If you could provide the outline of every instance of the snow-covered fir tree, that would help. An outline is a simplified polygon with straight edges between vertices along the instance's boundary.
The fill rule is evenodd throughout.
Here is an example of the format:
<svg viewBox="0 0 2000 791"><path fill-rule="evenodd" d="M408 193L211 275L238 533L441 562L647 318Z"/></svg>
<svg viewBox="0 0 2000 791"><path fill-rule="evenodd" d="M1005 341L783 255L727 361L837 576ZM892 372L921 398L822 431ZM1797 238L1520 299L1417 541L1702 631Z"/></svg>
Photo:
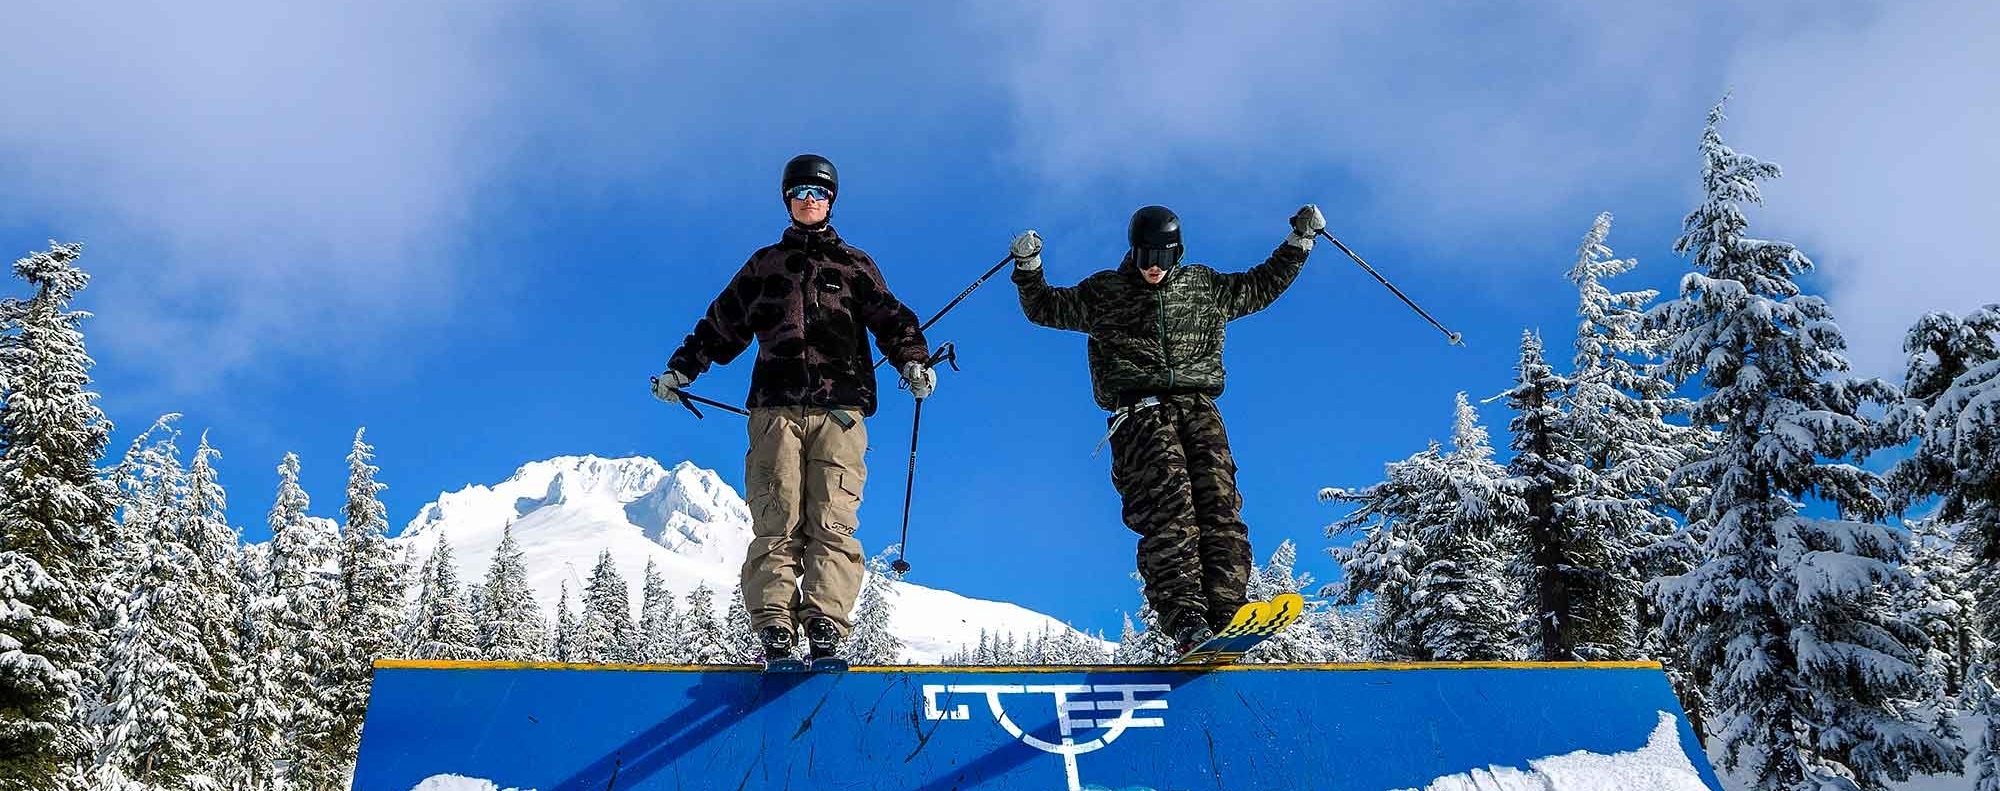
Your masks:
<svg viewBox="0 0 2000 791"><path fill-rule="evenodd" d="M1487 432L1463 392L1457 395L1452 450L1444 454L1437 445L1387 467L1387 479L1359 490L1322 489L1321 499L1358 504L1358 509L1328 527L1329 536L1364 525L1367 531L1355 545L1333 549L1343 568L1344 581L1332 589L1341 605L1354 603L1370 593L1379 613L1382 645L1400 657L1422 661L1512 660L1519 619L1501 561L1509 524L1517 523L1525 507L1493 455Z"/></svg>
<svg viewBox="0 0 2000 791"><path fill-rule="evenodd" d="M1733 151L1720 138L1721 104L1713 109L1702 138L1704 202L1687 216L1675 250L1693 256L1694 271L1683 278L1679 299L1653 308L1652 314L1673 337L1667 360L1672 375L1710 387L1694 408L1693 421L1721 428L1716 454L1682 471L1712 488L1688 513L1708 528L1705 559L1691 573L1661 581L1666 630L1685 642L1694 662L1715 668L1706 686L1717 758L1759 791L1817 791L1828 788L1879 788L1891 780L1957 769L1963 750L1933 735L1908 702L1925 694L1917 649L1926 640L1922 632L1888 607L1884 589L1908 580L1898 567L1904 545L1896 530L1866 521L1886 514L1876 476L1853 464L1822 462L1865 455L1877 433L1859 413L1866 401L1890 401L1894 388L1880 382L1845 380L1844 340L1824 300L1802 293L1793 279L1812 264L1791 244L1749 237L1741 204L1761 201L1756 182L1780 175L1776 166ZM1837 507L1840 518L1808 517L1803 499L1809 491Z"/></svg>
<svg viewBox="0 0 2000 791"><path fill-rule="evenodd" d="M674 649L678 643L674 632L679 626L679 614L675 598L658 571L656 560L649 558L642 577L641 612L637 637L639 642L638 661L645 663L659 664L676 663L683 661Z"/></svg>
<svg viewBox="0 0 2000 791"><path fill-rule="evenodd" d="M1514 455L1507 468L1513 484L1520 488L1525 511L1520 534L1521 552L1508 567L1524 597L1524 610L1532 616L1528 655L1544 661L1573 661L1580 658L1578 650L1585 629L1612 641L1614 646L1629 642L1630 626L1618 596L1623 592L1608 579L1623 565L1625 552L1603 545L1604 533L1583 530L1561 512L1561 504L1571 498L1575 447L1567 433L1561 401L1571 385L1547 363L1539 335L1523 331L1515 387L1507 393L1507 404L1515 413L1510 425Z"/></svg>
<svg viewBox="0 0 2000 791"><path fill-rule="evenodd" d="M630 590L617 569L608 550L602 550L584 591L582 619L579 630L578 661L592 663L630 663L635 661L635 628L630 609Z"/></svg>
<svg viewBox="0 0 2000 791"><path fill-rule="evenodd" d="M503 537L496 550L485 580L481 612L478 621L480 658L497 661L532 661L546 657L547 627L528 581L523 554L509 524L503 528Z"/></svg>
<svg viewBox="0 0 2000 791"><path fill-rule="evenodd" d="M429 628L428 609L431 604L430 599L435 571L437 545L433 544L430 552L426 554L415 578L416 593L404 609L404 623L399 632L399 656L411 658L420 658L420 650Z"/></svg>
<svg viewBox="0 0 2000 791"><path fill-rule="evenodd" d="M550 636L549 655L554 662L579 662L577 647L577 626L570 600L570 594L567 580L560 582L560 588L555 625Z"/></svg>
<svg viewBox="0 0 2000 791"><path fill-rule="evenodd" d="M76 264L82 245L51 243L50 249L17 260L12 271L32 289L31 297L0 300L0 791L48 791L73 785L87 739L84 723L85 689L94 688L101 634L94 630L90 610L105 559L97 553L97 543L109 537L118 492L94 467L106 448L112 427L95 403L81 323L90 314L70 309L70 302L90 279Z"/></svg>
<svg viewBox="0 0 2000 791"><path fill-rule="evenodd" d="M401 624L404 583L393 548L388 544L386 511L378 495L387 486L374 480L379 468L371 464L374 449L365 440L365 428L356 431L347 460L349 466L339 563L341 587L336 625L341 651L337 664L329 669L327 681L338 723L334 744L345 760L352 760L358 747L360 730L366 711L373 661L393 655L397 633Z"/></svg>
<svg viewBox="0 0 2000 791"><path fill-rule="evenodd" d="M459 578L455 554L447 536L440 535L427 564L429 575L419 591L420 624L414 656L421 659L468 660L479 658L477 628L468 609L469 605Z"/></svg>
<svg viewBox="0 0 2000 791"><path fill-rule="evenodd" d="M116 625L117 611L131 590L136 570L129 565L130 559L139 555L155 521L160 518L155 476L168 467L159 458L163 451L161 437L178 434L174 426L183 416L178 413L166 413L133 438L120 462L106 473L106 480L115 486L118 494L114 525L98 544L102 570L96 591L100 600L107 603L97 615L99 631L108 635Z"/></svg>
<svg viewBox="0 0 2000 791"><path fill-rule="evenodd" d="M1956 705L1970 701L1964 698L1968 672L1981 660L1983 645L1975 615L1977 607L1973 581L1974 559L1966 547L1954 539L1949 526L1931 518L1908 524L1912 546L1902 566L1914 584L1896 592L1894 611L1912 615L1930 639L1923 664L1930 685L1941 699Z"/></svg>
<svg viewBox="0 0 2000 791"><path fill-rule="evenodd" d="M901 639L891 632L890 624L895 608L895 593L892 582L889 558L892 553L901 551L898 545L890 545L869 560L867 567L867 576L856 606L852 629L838 653L852 664L879 665L898 664L905 647Z"/></svg>
<svg viewBox="0 0 2000 791"><path fill-rule="evenodd" d="M1350 530L1361 529L1361 534L1352 544L1328 550L1342 568L1342 580L1327 586L1323 592L1340 605L1366 604L1377 613L1370 640L1382 650L1384 659L1414 660L1424 654L1410 599L1412 584L1426 561L1425 548L1414 538L1431 493L1427 488L1444 462L1441 444L1431 440L1423 451L1385 465L1383 480L1358 490L1330 487L1318 493L1322 501L1356 503L1357 508L1324 528L1328 538L1336 538Z"/></svg>
<svg viewBox="0 0 2000 791"><path fill-rule="evenodd" d="M714 593L706 582L701 582L689 593L680 631L682 643L676 651L686 662L694 664L723 664L729 661L721 623L714 609Z"/></svg>
<svg viewBox="0 0 2000 791"><path fill-rule="evenodd" d="M217 777L227 772L228 758L233 754L228 737L236 701L237 666L244 660L239 651L237 630L244 601L240 577L241 535L227 520L227 494L213 460L220 456L204 431L189 467L183 541L190 553L190 578L197 596L195 625L209 661L197 667L208 693L197 714L197 727L207 741L203 748L211 760L210 774Z"/></svg>
<svg viewBox="0 0 2000 791"><path fill-rule="evenodd" d="M1893 492L1892 505L1901 512L1928 503L1926 522L1961 545L1969 577L1978 581L1971 591L1984 678L1969 679L1973 700L1990 718L1979 744L1976 775L1979 791L2000 791L2000 707L1988 692L2000 684L2000 657L1992 653L2000 643L2000 406L2000 304L1993 304L1961 317L1937 311L1922 317L1905 335L1904 348L1909 357L1902 409L1891 410L1889 441L1918 438L1909 458L1898 463L1887 476Z"/></svg>
<svg viewBox="0 0 2000 791"><path fill-rule="evenodd" d="M287 720L284 751L287 776L283 780L290 788L330 791L343 783L344 770L333 747L338 723L334 702L324 687L324 673L339 657L339 649L326 625L334 619L338 588L325 572L334 559L333 547L309 513L310 499L299 484L300 463L296 454L287 452L278 468L280 486L266 521L272 533L268 575L274 600L272 634L285 645L277 649L276 684L287 691L283 707Z"/></svg>
<svg viewBox="0 0 2000 791"><path fill-rule="evenodd" d="M1897 464L1888 477L1894 493L1892 505L1902 511L1934 499L1933 520L1965 546L1981 566L1981 578L1992 581L2000 570L2000 409L1993 406L2000 401L2000 303L1960 318L1944 311L1927 314L1906 335L1904 347L1909 356L1904 408L1893 412L1890 442L1918 438L1910 457ZM2000 587L1988 587L1981 592L1981 624L1986 642L2000 644Z"/></svg>
<svg viewBox="0 0 2000 791"><path fill-rule="evenodd" d="M196 581L196 557L184 541L190 532L189 480L172 437L179 432L170 432L145 451L139 478L144 482L148 521L134 532L124 564L131 571L130 590L120 607L104 662L104 699L91 718L101 731L91 770L91 781L99 787L122 788L132 782L153 788L182 789L213 782L209 764L215 747L203 716L209 701L208 679L214 664L203 641L204 593Z"/></svg>
<svg viewBox="0 0 2000 791"><path fill-rule="evenodd" d="M761 645L755 636L739 582L728 594L729 604L722 624L727 662L758 662L762 654Z"/></svg>
<svg viewBox="0 0 2000 791"><path fill-rule="evenodd" d="M340 548L340 631L348 643L346 691L344 695L350 704L350 718L363 712L368 700L368 677L373 662L392 653L404 592L404 575L388 539L388 509L382 508L382 490L389 486L375 479L380 468L373 464L374 449L364 438L367 429L355 429L353 446L348 453L348 498L339 510L342 521Z"/></svg>
<svg viewBox="0 0 2000 791"><path fill-rule="evenodd" d="M1172 661L1175 657L1172 637L1159 627L1157 613L1142 598L1136 615L1138 631L1134 631L1133 615L1127 615L1122 625L1120 639L1110 658L1114 664L1160 664Z"/></svg>
<svg viewBox="0 0 2000 791"><path fill-rule="evenodd" d="M1316 624L1328 653L1324 661L1345 663L1376 661L1383 658L1372 637L1374 633L1373 602L1345 607L1328 606L1322 610Z"/></svg>
<svg viewBox="0 0 2000 791"><path fill-rule="evenodd" d="M237 596L236 652L240 660L233 670L232 691L233 696L228 744L229 756L220 779L223 788L245 791L276 791L282 774L277 763L283 756L283 732L286 716L282 705L288 693L280 684L276 671L283 664L283 636L274 633L278 600L269 595L271 588L267 568L268 546L246 547L239 557Z"/></svg>
<svg viewBox="0 0 2000 791"><path fill-rule="evenodd" d="M1324 603L1305 591L1314 588L1312 574L1296 572L1297 552L1296 544L1285 538L1272 553L1266 563L1254 568L1248 584L1248 597L1254 601L1267 601L1284 593L1298 593L1307 598L1307 609L1298 622L1254 648L1243 657L1244 661L1266 663L1316 663L1330 660L1332 652L1318 623L1324 616Z"/></svg>
<svg viewBox="0 0 2000 791"><path fill-rule="evenodd" d="M1671 337L1663 328L1647 325L1644 314L1659 293L1652 289L1614 293L1603 281L1630 272L1639 262L1615 257L1605 242L1613 219L1606 213L1597 216L1568 275L1579 291L1577 330L1565 424L1576 453L1571 494L1557 503L1563 518L1581 532L1599 536L1607 550L1627 552L1627 560L1613 564L1610 585L1624 588L1629 604L1602 603L1612 611L1596 620L1611 634L1586 636L1577 653L1587 659L1653 658L1661 661L1698 734L1704 732L1698 674L1678 646L1670 644L1660 626L1661 616L1644 589L1651 580L1685 573L1698 561L1702 535L1684 529L1679 515L1701 494L1701 482L1675 477L1676 471L1709 453L1713 432L1680 422L1692 406L1666 378L1660 360ZM1633 627L1627 643L1614 639L1628 614Z"/></svg>

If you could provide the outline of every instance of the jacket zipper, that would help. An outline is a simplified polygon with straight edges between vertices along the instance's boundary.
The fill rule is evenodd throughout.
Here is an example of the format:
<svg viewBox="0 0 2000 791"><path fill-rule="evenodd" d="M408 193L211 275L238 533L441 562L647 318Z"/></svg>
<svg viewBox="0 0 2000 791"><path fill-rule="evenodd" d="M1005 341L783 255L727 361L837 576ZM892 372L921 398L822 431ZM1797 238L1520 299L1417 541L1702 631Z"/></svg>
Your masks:
<svg viewBox="0 0 2000 791"><path fill-rule="evenodd" d="M1162 354L1162 358L1165 363L1167 371L1167 388L1172 389L1175 385L1175 372L1169 348L1164 310L1164 291L1166 284L1162 282L1156 291L1156 303L1158 311L1159 338Z"/></svg>
<svg viewBox="0 0 2000 791"><path fill-rule="evenodd" d="M820 308L817 277L818 267L812 256L812 252L808 241L805 258L806 266L801 286L803 290L811 294L809 305L802 303L802 337L805 342L802 356L806 369L809 388L808 395L809 400L819 392L817 370L811 359L813 348L811 330L814 315Z"/></svg>

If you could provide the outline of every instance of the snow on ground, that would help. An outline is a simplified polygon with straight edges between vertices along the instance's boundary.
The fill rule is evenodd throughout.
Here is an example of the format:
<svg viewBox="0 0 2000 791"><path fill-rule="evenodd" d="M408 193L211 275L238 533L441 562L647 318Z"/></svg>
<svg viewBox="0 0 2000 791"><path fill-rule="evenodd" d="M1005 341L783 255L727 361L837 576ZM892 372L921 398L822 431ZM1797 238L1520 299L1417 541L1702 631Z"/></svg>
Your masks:
<svg viewBox="0 0 2000 791"><path fill-rule="evenodd" d="M1679 743L1677 717L1660 711L1659 722L1645 746L1633 751L1604 754L1583 751L1531 760L1528 769L1495 767L1439 778L1421 791L1608 791L1706 791L1707 787Z"/></svg>
<svg viewBox="0 0 2000 791"><path fill-rule="evenodd" d="M655 560L667 586L681 599L704 581L714 593L718 615L726 608L751 536L751 515L741 496L712 471L683 462L668 470L650 458L605 459L593 456L568 456L525 464L506 481L492 486L474 485L444 494L423 508L392 543L420 566L441 537L448 537L456 557L461 582L469 587L482 583L504 529L510 524L524 555L529 580L545 613L553 620L562 583L569 585L573 611L602 551L607 549L629 588L634 616L639 610L646 560ZM974 599L944 590L899 581L893 585L897 605L890 630L906 644L905 661L932 664L964 647L977 645L981 628L993 633L1012 632L1022 639L1047 629L1052 636L1070 627L1054 618L1005 602Z"/></svg>
<svg viewBox="0 0 2000 791"><path fill-rule="evenodd" d="M502 791L494 782L484 779L467 777L453 774L431 775L410 790L412 791ZM534 789L505 789L504 791L534 791Z"/></svg>

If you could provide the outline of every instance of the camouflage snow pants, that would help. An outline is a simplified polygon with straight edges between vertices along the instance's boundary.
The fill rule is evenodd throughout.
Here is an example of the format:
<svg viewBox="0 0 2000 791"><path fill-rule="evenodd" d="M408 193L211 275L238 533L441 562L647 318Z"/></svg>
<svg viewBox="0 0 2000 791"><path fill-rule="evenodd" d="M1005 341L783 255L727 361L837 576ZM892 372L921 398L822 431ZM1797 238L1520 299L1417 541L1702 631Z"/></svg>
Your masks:
<svg viewBox="0 0 2000 791"><path fill-rule="evenodd" d="M1123 501L1123 521L1138 537L1137 560L1147 600L1165 627L1186 612L1203 616L1212 628L1220 629L1246 601L1251 552L1235 479L1236 469L1221 416L1212 400L1202 395L1161 396L1157 405L1131 407L1109 437L1113 452L1112 480Z"/></svg>
<svg viewBox="0 0 2000 791"><path fill-rule="evenodd" d="M850 616L864 578L865 566L861 542L854 536L866 475L867 430L860 414L849 411L854 423L844 428L825 408L769 407L752 409L748 425L750 447L746 457L746 500L753 516L753 535L741 571L742 595L755 629L773 625L802 628L810 617L826 616L843 636L851 629Z"/></svg>

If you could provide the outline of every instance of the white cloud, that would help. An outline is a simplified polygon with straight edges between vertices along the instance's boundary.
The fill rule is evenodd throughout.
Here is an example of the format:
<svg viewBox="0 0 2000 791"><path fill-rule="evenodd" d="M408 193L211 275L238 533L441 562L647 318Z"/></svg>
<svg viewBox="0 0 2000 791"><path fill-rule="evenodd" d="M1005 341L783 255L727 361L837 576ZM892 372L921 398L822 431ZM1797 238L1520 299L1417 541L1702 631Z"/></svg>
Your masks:
<svg viewBox="0 0 2000 791"><path fill-rule="evenodd" d="M1741 52L1731 71L1743 85L1727 109L1724 137L1740 150L1781 164L1785 175L1764 187L1767 208L1759 218L1763 234L1798 242L1819 265L1856 369L1901 381L1903 334L1925 311L1960 312L2000 301L2000 146L2000 92L1992 76L2000 73L2000 49L1989 44L2000 31L2000 6L1989 2L1925 2L1885 7L1883 13L1816 27L1791 38Z"/></svg>
<svg viewBox="0 0 2000 791"><path fill-rule="evenodd" d="M1135 2L1083 4L1046 0L989 10L992 19L1033 31L1001 65L1016 114L1018 162L1071 189L1130 179L1162 184L1210 179L1253 179L1295 190L1307 179L1342 178L1368 195L1365 207L1330 207L1343 221L1386 224L1406 243L1485 268L1477 254L1553 233L1569 240L1598 209L1630 214L1632 202L1683 198L1690 208L1699 185L1695 150L1704 112L1727 89L1737 93L1724 137L1737 148L1783 165L1788 178L1766 191L1771 207L1752 231L1808 243L1834 284L1831 295L1861 367L1894 374L1901 333L1924 307L1964 308L2000 297L2000 269L1983 260L1999 241L1995 140L2000 129L1990 74L2000 73L2000 49L1984 45L2000 28L2000 7L1990 3L1683 4L1649 8L1589 2L1520 6L1389 4ZM1620 250L1666 262L1666 251Z"/></svg>
<svg viewBox="0 0 2000 791"><path fill-rule="evenodd" d="M736 196L796 149L832 149L844 166L894 168L925 155L984 167L987 151L964 149L953 134L1011 119L1008 160L1063 201L1090 189L1216 184L1257 194L1316 194L1332 179L1363 203L1329 208L1344 223L1367 222L1406 242L1463 256L1554 234L1569 243L1595 212L1692 195L1695 142L1705 108L1733 85L1731 143L1785 166L1765 228L1805 243L1833 279L1835 304L1864 364L1879 365L1919 306L1963 308L1998 290L1980 254L1994 248L1995 115L1988 76L2000 68L1977 42L1995 30L1995 6L1981 3L1759 4L1749 13L1719 2L1642 9L1588 1L1521 7L1311 2L1017 2L859 9L754 3L698 8L605 0L549 7L518 1L421 7L375 0L259 4L232 0L157 8L38 3L10 11L11 41L0 52L0 215L90 245L97 347L133 363L150 350L202 349L205 367L180 369L180 386L287 351L326 363L382 334L450 318L466 296L506 292L491 279L545 274L486 270L466 250L495 208L560 187L568 205L662 181L687 203Z"/></svg>
<svg viewBox="0 0 2000 791"><path fill-rule="evenodd" d="M715 185L774 178L780 162L801 147L858 150L864 142L898 143L925 135L940 109L956 108L949 68L905 75L888 72L888 64L941 59L946 42L907 36L886 18L900 13L926 25L928 9L798 9L774 16L755 4L704 7L604 0L550 6L520 1L416 6L379 0L306 0L275 5L225 0L165 6L36 3L8 10L9 42L0 53L0 222L49 227L61 240L86 242L95 349L132 365L174 353L156 372L189 391L278 353L299 353L314 365L364 360L387 337L449 320L466 303L566 268L561 251L549 251L542 272L498 271L469 254L493 212L560 192L565 206L586 205L613 192L672 178L674 200L701 202ZM931 113L894 111L914 97ZM826 30L893 33L824 37Z"/></svg>

